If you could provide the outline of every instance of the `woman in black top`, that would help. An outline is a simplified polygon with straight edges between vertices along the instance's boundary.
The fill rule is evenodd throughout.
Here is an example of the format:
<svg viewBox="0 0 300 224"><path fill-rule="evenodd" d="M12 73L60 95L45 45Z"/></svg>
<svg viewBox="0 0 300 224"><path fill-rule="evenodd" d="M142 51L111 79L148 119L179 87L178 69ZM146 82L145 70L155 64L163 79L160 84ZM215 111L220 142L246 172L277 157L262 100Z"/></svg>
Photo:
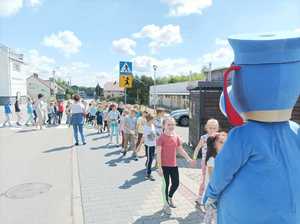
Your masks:
<svg viewBox="0 0 300 224"><path fill-rule="evenodd" d="M14 104L16 116L17 116L17 123L16 121L17 126L21 126L21 122L20 124L21 120L21 110L19 105L19 101L17 97L15 103L16 104Z"/></svg>

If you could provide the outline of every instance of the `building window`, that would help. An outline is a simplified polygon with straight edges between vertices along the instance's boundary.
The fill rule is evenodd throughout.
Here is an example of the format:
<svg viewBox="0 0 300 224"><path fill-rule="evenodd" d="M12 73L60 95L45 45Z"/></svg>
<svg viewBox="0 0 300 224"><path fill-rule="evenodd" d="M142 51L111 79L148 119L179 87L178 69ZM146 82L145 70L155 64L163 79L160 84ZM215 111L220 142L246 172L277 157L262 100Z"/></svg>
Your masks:
<svg viewBox="0 0 300 224"><path fill-rule="evenodd" d="M21 72L19 71L21 71L20 64L15 62L13 64L13 71Z"/></svg>

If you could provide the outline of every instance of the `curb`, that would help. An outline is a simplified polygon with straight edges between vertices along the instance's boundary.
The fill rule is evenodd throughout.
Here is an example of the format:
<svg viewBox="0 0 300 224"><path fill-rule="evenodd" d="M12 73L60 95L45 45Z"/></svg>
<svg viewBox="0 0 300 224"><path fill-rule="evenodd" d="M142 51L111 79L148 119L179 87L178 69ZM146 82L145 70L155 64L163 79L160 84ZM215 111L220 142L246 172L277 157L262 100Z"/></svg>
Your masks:
<svg viewBox="0 0 300 224"><path fill-rule="evenodd" d="M71 210L72 224L83 224L85 223L83 210L81 193L80 184L79 167L78 154L75 148L76 147L72 147L71 153L72 173L72 180L71 185L72 183L71 203Z"/></svg>

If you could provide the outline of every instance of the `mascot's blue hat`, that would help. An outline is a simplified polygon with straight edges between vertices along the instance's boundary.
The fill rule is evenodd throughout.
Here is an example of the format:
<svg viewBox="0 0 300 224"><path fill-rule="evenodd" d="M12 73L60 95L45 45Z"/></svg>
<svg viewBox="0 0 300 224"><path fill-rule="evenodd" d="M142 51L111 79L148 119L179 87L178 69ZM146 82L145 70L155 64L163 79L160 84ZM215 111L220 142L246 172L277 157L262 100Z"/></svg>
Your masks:
<svg viewBox="0 0 300 224"><path fill-rule="evenodd" d="M233 106L230 102L230 97L226 91L224 93L226 104L226 113L231 123L238 125L242 123L243 119L238 117L240 113L246 119L255 120L265 122L276 122L289 120L291 117L292 110L300 94L300 32L294 32L290 33L265 34L247 35L239 35L230 37L229 42L235 52L234 65L232 65L225 76L224 84L225 90L227 89L227 76L231 70L236 70L232 80L232 94L235 101Z"/></svg>

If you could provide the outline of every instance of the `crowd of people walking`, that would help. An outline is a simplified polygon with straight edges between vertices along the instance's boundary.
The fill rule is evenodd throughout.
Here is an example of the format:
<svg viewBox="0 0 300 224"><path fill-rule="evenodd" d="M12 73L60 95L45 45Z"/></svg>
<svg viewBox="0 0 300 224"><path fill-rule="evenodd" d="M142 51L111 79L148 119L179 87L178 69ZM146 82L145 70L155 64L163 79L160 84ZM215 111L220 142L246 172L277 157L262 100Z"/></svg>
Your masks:
<svg viewBox="0 0 300 224"><path fill-rule="evenodd" d="M70 101L65 108L64 100L53 100L49 102L45 102L43 98L45 97L41 94L38 94L35 101L29 97L27 97L25 106L22 107L20 104L20 99L16 98L13 105L9 99L4 105L4 110L5 120L2 125L3 127L8 126L12 127L13 125L12 118L15 113L16 119L15 125L18 127L24 126L35 126L41 129L46 126L51 126L60 125L62 122L62 118L64 113L68 114L69 112L68 108L70 105Z"/></svg>
<svg viewBox="0 0 300 224"><path fill-rule="evenodd" d="M227 137L227 133L219 131L219 124L217 120L213 119L209 119L205 127L207 133L200 137L199 143L195 149L192 159L183 147L182 141L175 130L175 120L171 117L166 115L165 110L161 108L154 110L147 108L143 110L137 105L128 105L104 102L97 102L93 101L88 104L82 100L80 104L79 96L74 97L75 103L71 107L71 113L72 117L80 116L79 128L76 128L77 122L77 118L71 122L74 128L75 145L78 145L78 130L82 138L82 143L86 144L82 128L85 124L91 128L93 128L100 134L105 132L109 134L109 138L108 145L117 146L121 147L121 153L125 156L131 151L131 158L136 161L139 159L139 155L144 155L146 158L145 168L146 166L145 180L156 181L152 173L153 168L156 168L158 173L162 180L162 186L163 212L170 215L172 211L171 209L176 207L173 197L179 186L179 170L177 164L177 153L187 160L190 166L195 167L197 158L201 160L201 181L199 185L198 199L195 202L195 207L205 214L203 224L211 224L216 223L216 208L214 204L203 204L205 190L213 171L215 158L222 147ZM155 165L152 163L156 161Z"/></svg>
<svg viewBox="0 0 300 224"><path fill-rule="evenodd" d="M79 95L73 96L73 102L69 101L53 101L46 103L43 98L43 94L39 94L34 102L29 96L26 103L26 109L27 117L24 125L31 125L41 129L47 126L61 125L63 122L63 117L65 114L65 125L72 126L74 136L75 146L83 145L87 144L84 132L84 128L95 130L97 134L108 133L109 137L107 145L121 147L121 153L125 156L131 151L131 158L136 161L140 159L139 154L146 158L145 164L146 170L145 175L145 179L155 181L152 171L155 167L162 180L162 190L163 212L170 215L172 211L171 209L176 207L173 197L179 186L179 170L177 164L177 153L187 160L188 164L192 167L196 166L196 159L201 160L201 181L199 185L198 197L195 203L196 208L205 213L203 223L206 224L212 224L216 222L216 209L214 203L206 202L206 205L203 204L204 193L214 168L214 160L226 140L227 134L219 131L219 124L217 120L213 119L209 119L205 127L207 133L199 138L199 142L194 151L192 159L183 147L183 142L175 130L176 123L174 119L166 114L164 109L158 108L155 110L148 108L143 109L138 105L126 105L122 103L102 102L93 100L88 103L86 100L81 99ZM2 126L12 125L11 118L13 112L12 107L9 101L4 107L5 121ZM14 110L17 119L16 126L22 126L22 120L20 104L18 98L14 104Z"/></svg>

